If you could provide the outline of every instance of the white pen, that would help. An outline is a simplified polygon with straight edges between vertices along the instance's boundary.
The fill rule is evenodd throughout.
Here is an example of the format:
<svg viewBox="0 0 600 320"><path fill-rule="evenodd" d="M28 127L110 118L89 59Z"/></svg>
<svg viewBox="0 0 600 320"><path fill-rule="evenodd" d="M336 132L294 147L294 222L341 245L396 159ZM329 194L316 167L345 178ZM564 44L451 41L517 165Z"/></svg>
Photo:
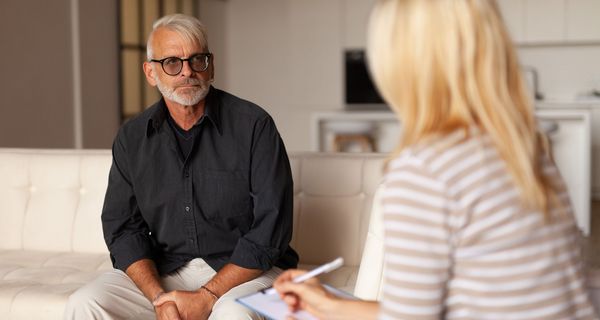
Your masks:
<svg viewBox="0 0 600 320"><path fill-rule="evenodd" d="M330 272L337 269L343 265L344 260L342 257L338 257L338 258L328 263L322 265L312 270L293 279L292 282L296 283L300 283L305 281L313 277L317 276L321 274ZM272 294L277 292L274 288L270 288L263 291L264 294Z"/></svg>

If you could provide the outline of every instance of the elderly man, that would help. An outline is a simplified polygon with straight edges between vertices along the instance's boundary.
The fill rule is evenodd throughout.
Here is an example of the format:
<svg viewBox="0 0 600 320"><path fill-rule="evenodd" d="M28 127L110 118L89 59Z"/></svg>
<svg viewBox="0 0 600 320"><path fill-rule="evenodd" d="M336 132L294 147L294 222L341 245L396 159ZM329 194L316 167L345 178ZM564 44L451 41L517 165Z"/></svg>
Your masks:
<svg viewBox="0 0 600 320"><path fill-rule="evenodd" d="M235 302L235 298L269 286L281 270L296 266L299 257L289 245L292 229L293 184L287 153L272 118L260 107L211 86L214 73L213 56L209 51L205 29L198 19L178 14L164 17L155 22L147 47L148 60L143 67L148 83L159 88L163 98L140 115L123 125L113 144L113 160L102 216L104 235L115 270L104 274L72 295L65 313L69 319L246 319L259 317Z"/></svg>

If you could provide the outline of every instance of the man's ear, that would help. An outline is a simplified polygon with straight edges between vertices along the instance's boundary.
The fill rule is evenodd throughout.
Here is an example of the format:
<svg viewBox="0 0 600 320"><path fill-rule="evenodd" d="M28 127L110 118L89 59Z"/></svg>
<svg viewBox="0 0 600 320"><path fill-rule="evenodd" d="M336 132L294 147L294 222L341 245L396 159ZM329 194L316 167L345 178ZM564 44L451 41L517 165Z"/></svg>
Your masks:
<svg viewBox="0 0 600 320"><path fill-rule="evenodd" d="M154 70L151 63L146 61L143 63L143 70L146 77L147 82L153 87L157 85L154 76Z"/></svg>

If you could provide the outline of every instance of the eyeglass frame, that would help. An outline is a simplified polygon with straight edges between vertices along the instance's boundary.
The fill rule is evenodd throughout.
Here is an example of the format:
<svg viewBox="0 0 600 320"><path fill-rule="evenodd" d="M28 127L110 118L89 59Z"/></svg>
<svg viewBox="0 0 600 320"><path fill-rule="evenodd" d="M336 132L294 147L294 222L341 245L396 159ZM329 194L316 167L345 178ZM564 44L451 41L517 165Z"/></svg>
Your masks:
<svg viewBox="0 0 600 320"><path fill-rule="evenodd" d="M171 76L175 76L180 74L183 69L184 62L188 61L189 68L195 72L203 72L207 70L210 64L210 60L212 57L212 53L208 52L203 53L197 53L192 55L187 58L183 59L178 57L170 56L172 57L166 57L162 59L149 59L148 62L155 62L160 63L162 69L164 73ZM181 66L178 72L174 74L171 74L166 71L164 65L164 61L169 59L175 59L180 60ZM205 56L205 67L201 70L195 70L190 62L191 59L198 56Z"/></svg>

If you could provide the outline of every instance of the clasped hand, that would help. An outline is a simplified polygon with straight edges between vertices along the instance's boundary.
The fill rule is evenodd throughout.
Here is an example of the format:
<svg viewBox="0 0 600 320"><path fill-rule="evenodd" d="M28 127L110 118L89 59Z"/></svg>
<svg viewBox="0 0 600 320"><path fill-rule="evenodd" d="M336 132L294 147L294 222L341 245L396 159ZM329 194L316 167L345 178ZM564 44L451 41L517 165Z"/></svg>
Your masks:
<svg viewBox="0 0 600 320"><path fill-rule="evenodd" d="M212 296L202 290L196 291L176 291L178 290L165 293L159 296L153 303L156 309L157 319L160 320L172 320L207 319L209 316L216 301L215 297Z"/></svg>

